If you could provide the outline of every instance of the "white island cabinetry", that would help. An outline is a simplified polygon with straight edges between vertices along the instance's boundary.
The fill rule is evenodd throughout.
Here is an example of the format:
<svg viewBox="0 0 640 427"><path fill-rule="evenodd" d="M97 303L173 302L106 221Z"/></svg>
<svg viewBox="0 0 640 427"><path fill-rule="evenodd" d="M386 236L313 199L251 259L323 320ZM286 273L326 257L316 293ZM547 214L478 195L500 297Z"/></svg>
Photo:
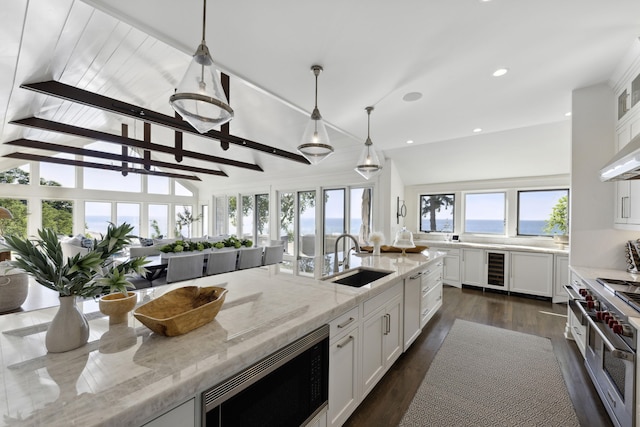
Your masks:
<svg viewBox="0 0 640 427"><path fill-rule="evenodd" d="M360 366L360 325L359 306L355 308L334 320L330 324L329 377L329 413L328 426L338 426L342 425L358 405L360 398L358 388L358 374Z"/></svg>
<svg viewBox="0 0 640 427"><path fill-rule="evenodd" d="M404 280L404 350L406 351L419 335L422 329L420 325L422 277L424 270L412 275Z"/></svg>
<svg viewBox="0 0 640 427"><path fill-rule="evenodd" d="M403 285L401 281L397 284L379 295L368 300L363 303L362 354L362 376L361 381L363 398L367 395L402 352L403 346Z"/></svg>
<svg viewBox="0 0 640 427"><path fill-rule="evenodd" d="M527 252L511 252L511 291L527 294L548 297L553 297L553 292L554 262L552 254Z"/></svg>

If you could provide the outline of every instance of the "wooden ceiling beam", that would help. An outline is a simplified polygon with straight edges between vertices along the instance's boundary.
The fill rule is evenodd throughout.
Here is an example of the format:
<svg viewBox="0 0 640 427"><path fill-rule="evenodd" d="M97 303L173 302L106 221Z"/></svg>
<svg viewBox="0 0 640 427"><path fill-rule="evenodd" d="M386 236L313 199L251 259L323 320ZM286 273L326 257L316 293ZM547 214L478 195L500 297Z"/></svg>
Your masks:
<svg viewBox="0 0 640 427"><path fill-rule="evenodd" d="M58 122L32 117L23 119L15 120L8 123L45 130L113 143L126 145L144 150L150 150L162 152L170 154L175 154L175 148L173 147L141 141L95 130L83 128ZM186 150L181 151L182 156L215 163L224 164L231 166L262 172L263 170L259 165L255 164L238 161Z"/></svg>
<svg viewBox="0 0 640 427"><path fill-rule="evenodd" d="M19 87L43 94L53 96L92 107L141 120L145 122L160 125L175 130L193 134L202 137L230 143L305 164L311 164L306 158L299 154L293 153L233 135L226 135L222 132L211 130L205 134L201 134L185 121L134 105L51 80L43 82L23 84Z"/></svg>
<svg viewBox="0 0 640 427"><path fill-rule="evenodd" d="M145 164L145 159L129 156L124 150L122 155L77 147L68 146L41 141L22 138L15 140L6 142L7 145L38 149L64 153L98 158L122 162L122 167L123 171L132 171L128 163ZM185 171L227 177L228 175L223 171L186 165L153 160L149 160L151 166ZM127 146L121 146L126 150Z"/></svg>
<svg viewBox="0 0 640 427"><path fill-rule="evenodd" d="M72 166L83 167L122 172L123 170L122 165L112 165L90 162L59 158L26 153L16 152L4 156L2 157L41 162L60 164ZM127 173L134 173L146 175L150 175L197 181L202 181L199 177L192 175L186 175L174 173L157 171L152 170L148 171L144 169L138 169L128 168Z"/></svg>

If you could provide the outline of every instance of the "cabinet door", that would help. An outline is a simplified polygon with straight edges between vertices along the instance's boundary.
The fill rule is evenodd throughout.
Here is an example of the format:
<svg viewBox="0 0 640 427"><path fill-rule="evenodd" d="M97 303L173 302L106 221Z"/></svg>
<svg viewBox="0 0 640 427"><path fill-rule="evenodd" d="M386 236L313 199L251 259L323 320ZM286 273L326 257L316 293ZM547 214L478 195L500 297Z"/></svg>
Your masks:
<svg viewBox="0 0 640 427"><path fill-rule="evenodd" d="M554 291L553 302L568 302L568 296L564 290L564 286L569 284L568 256L562 255L555 255L554 276Z"/></svg>
<svg viewBox="0 0 640 427"><path fill-rule="evenodd" d="M420 302L421 282L422 272L419 273L405 279L404 284L404 329L403 333L404 347L405 352L413 342L418 337L421 332L420 323Z"/></svg>
<svg viewBox="0 0 640 427"><path fill-rule="evenodd" d="M534 295L551 297L553 292L553 254L546 254L522 252L511 252L511 291L524 293Z"/></svg>
<svg viewBox="0 0 640 427"><path fill-rule="evenodd" d="M633 180L625 182L629 185L628 195L628 201L627 224L640 224L640 183L636 180ZM628 130L625 139L628 138L627 143L631 139L640 134L640 116L635 112L633 117L628 124Z"/></svg>
<svg viewBox="0 0 640 427"><path fill-rule="evenodd" d="M472 249L462 248L462 283L469 285L482 286L486 283L484 279L485 264L484 257L484 249Z"/></svg>
<svg viewBox="0 0 640 427"><path fill-rule="evenodd" d="M459 288L461 287L460 274L460 259L459 255L447 255L444 259L444 263L443 265L444 269L443 276L444 282L448 285L454 286Z"/></svg>
<svg viewBox="0 0 640 427"><path fill-rule="evenodd" d="M352 327L341 339L336 340L331 344L329 358L329 426L341 426L355 409L359 402L357 375L359 364L359 327Z"/></svg>
<svg viewBox="0 0 640 427"><path fill-rule="evenodd" d="M403 346L403 332L403 323L402 325L403 317L403 303L402 298L399 296L389 302L385 309L386 325L386 330L383 334L383 347L385 362L385 370L392 365L395 360L399 357L402 352Z"/></svg>
<svg viewBox="0 0 640 427"><path fill-rule="evenodd" d="M363 322L362 335L362 397L366 396L382 376L384 372L384 364L385 358L383 354L383 332L386 327L384 315L385 313L385 306L374 313Z"/></svg>

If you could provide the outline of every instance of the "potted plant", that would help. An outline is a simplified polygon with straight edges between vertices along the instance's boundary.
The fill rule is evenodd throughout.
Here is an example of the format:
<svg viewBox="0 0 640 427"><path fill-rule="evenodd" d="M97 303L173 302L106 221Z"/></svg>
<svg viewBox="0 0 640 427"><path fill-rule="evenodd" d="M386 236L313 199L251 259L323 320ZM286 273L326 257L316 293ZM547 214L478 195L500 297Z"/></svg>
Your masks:
<svg viewBox="0 0 640 427"><path fill-rule="evenodd" d="M568 197L566 196L561 197L553 208L548 220L546 220L546 224L542 231L553 234L554 240L559 245L564 248L568 243L569 238L568 235Z"/></svg>
<svg viewBox="0 0 640 427"><path fill-rule="evenodd" d="M114 262L113 255L123 250L133 236L128 235L134 228L126 222L119 226L109 225L106 233L100 241L95 238L92 248L84 255L80 254L64 259L60 243L55 232L50 229L38 230L39 239L34 242L15 236L5 236L6 243L18 257L11 265L23 270L30 275L40 284L59 293L60 307L47 331L45 342L48 352L64 352L84 345L88 341L89 327L86 319L76 306L76 297L84 298L97 297L106 293L115 292L128 293L127 288L133 288L132 284L127 280L126 275L134 272L140 274L145 274L144 265L148 262L144 257L134 258L121 263Z"/></svg>

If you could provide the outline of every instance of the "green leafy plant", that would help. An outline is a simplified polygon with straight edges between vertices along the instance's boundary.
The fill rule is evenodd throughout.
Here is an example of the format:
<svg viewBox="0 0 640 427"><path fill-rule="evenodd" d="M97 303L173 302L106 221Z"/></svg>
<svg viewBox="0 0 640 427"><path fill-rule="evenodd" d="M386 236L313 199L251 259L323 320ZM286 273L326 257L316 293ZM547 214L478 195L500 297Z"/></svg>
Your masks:
<svg viewBox="0 0 640 427"><path fill-rule="evenodd" d="M546 220L546 224L542 231L551 234L559 234L564 235L568 234L568 197L566 196L561 197L553 208L548 220Z"/></svg>
<svg viewBox="0 0 640 427"><path fill-rule="evenodd" d="M201 241L195 242L187 240L178 240L172 243L162 246L159 250L164 253L176 253L185 252L200 251L211 248L215 248L220 249L226 247L240 248L243 247L253 247L253 242L249 239L240 239L235 236L230 236L230 237L221 241L214 243L207 241Z"/></svg>
<svg viewBox="0 0 640 427"><path fill-rule="evenodd" d="M126 223L117 226L111 223L101 241L94 239L93 246L86 254L80 254L64 259L60 243L55 232L50 229L38 230L39 239L34 241L16 236L5 236L6 244L17 254L17 259L11 262L14 267L22 269L33 277L39 284L58 292L60 296L96 297L109 292L118 292L127 293L127 288L135 288L127 279L127 275L133 273L143 274L147 271L143 266L149 262L145 257L133 258L121 263L115 263L112 257L130 243L132 226Z"/></svg>

